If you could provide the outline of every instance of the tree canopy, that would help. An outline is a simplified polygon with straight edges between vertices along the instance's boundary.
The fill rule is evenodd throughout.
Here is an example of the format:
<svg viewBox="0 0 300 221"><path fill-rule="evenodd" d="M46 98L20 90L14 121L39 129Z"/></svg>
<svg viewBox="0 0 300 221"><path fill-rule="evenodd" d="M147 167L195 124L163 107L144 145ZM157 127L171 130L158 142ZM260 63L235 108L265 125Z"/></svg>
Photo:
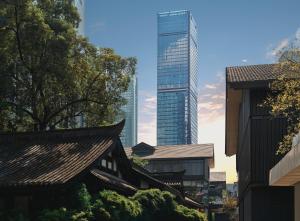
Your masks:
<svg viewBox="0 0 300 221"><path fill-rule="evenodd" d="M269 106L271 110L271 114L275 116L284 116L287 120L287 133L279 144L277 152L279 154L284 154L289 151L292 147L292 141L295 135L299 133L300 129L300 49L297 43L300 39L296 39L296 43L292 43L288 47L283 49L279 54L279 62L276 66L275 71L279 71L281 73L280 77L271 83L270 87L272 92L265 101L265 105Z"/></svg>
<svg viewBox="0 0 300 221"><path fill-rule="evenodd" d="M76 117L84 116L86 126L95 126L114 122L115 118L120 112L120 106L126 102L122 96L123 92L127 90L131 75L135 74L136 58L124 58L118 55L111 49L95 47L85 38L77 33L80 18L73 1L45 0L5 0L0 2L0 127L0 131L35 131L76 126Z"/></svg>

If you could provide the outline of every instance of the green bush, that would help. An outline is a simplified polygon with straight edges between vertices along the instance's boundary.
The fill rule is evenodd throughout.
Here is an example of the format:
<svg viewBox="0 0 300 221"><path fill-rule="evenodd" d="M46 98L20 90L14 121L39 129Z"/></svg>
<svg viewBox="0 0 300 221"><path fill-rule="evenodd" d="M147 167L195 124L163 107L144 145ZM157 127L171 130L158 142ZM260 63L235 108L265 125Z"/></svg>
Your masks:
<svg viewBox="0 0 300 221"><path fill-rule="evenodd" d="M154 220L158 221L163 220L167 220L171 217L173 216L176 207L176 203L175 198L171 193L165 191L161 191L157 189L152 189L148 190L141 190L136 193L131 199L138 202L142 207L142 220Z"/></svg>
<svg viewBox="0 0 300 221"><path fill-rule="evenodd" d="M79 211L90 211L91 207L91 196L89 193L85 184L79 184L74 186L73 186L71 191L70 204L71 209Z"/></svg>
<svg viewBox="0 0 300 221"><path fill-rule="evenodd" d="M107 212L111 215L106 217L108 218L109 216L111 220L116 220L129 221L138 220L141 214L141 208L140 204L136 201L132 200L113 191L107 190L105 190L99 193L99 197L96 201L93 207L93 211L99 211L107 215L106 211ZM100 210L102 208L105 210Z"/></svg>
<svg viewBox="0 0 300 221"><path fill-rule="evenodd" d="M207 221L205 214L201 213L198 211L197 210L188 208L182 205L177 205L176 208L175 213L178 220L183 221Z"/></svg>
<svg viewBox="0 0 300 221"><path fill-rule="evenodd" d="M153 221L151 220L160 221L170 220L183 221L207 221L207 220L204 214L197 211L178 204L175 200L175 196L166 191L161 191L157 189L141 190L131 197L126 197L115 192L114 191L106 190L100 192L92 199L85 185L81 184L76 186L71 192L70 199L68 197L69 207L49 210L50 209L43 210L38 217L38 221ZM13 221L28 221L21 215L17 215L17 213L7 213L7 211L5 216L0 214L0 220Z"/></svg>
<svg viewBox="0 0 300 221"><path fill-rule="evenodd" d="M70 212L68 212L66 208L58 208L60 209L49 210L47 209L42 211L38 219L40 221L69 221L70 219Z"/></svg>

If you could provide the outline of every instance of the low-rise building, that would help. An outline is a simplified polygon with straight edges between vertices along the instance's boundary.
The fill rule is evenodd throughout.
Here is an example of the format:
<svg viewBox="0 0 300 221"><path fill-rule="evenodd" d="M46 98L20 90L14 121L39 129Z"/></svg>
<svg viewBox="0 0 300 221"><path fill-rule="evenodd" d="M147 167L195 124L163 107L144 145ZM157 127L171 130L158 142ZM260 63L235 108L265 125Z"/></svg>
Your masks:
<svg viewBox="0 0 300 221"><path fill-rule="evenodd" d="M276 64L266 64L262 65L254 65L230 67L226 67L226 133L225 152L228 157L236 154L236 166L238 174L239 221L263 221L267 220L292 221L293 217L294 204L292 201L294 194L294 189L291 187L269 186L269 171L273 167L280 161L282 157L276 154L278 145L287 131L287 120L282 116L272 116L268 107L261 105L271 91L269 86L271 82L279 77L282 73L276 68Z"/></svg>
<svg viewBox="0 0 300 221"><path fill-rule="evenodd" d="M226 172L210 172L210 177L209 182L210 180L209 189L209 193L210 203L222 204L223 202L223 194L225 190L226 192Z"/></svg>
<svg viewBox="0 0 300 221"><path fill-rule="evenodd" d="M152 146L145 143L141 143L133 147L125 149L127 156L130 157L137 156L148 161L148 164L144 167L152 173L156 174L156 176L160 175L160 180L167 180L168 173L177 173L178 178L177 182L181 182L182 179L183 190L185 194L199 201L205 196L207 196L208 190L210 168L214 167L214 144L199 144L181 145L159 146ZM179 176L180 172L184 175Z"/></svg>

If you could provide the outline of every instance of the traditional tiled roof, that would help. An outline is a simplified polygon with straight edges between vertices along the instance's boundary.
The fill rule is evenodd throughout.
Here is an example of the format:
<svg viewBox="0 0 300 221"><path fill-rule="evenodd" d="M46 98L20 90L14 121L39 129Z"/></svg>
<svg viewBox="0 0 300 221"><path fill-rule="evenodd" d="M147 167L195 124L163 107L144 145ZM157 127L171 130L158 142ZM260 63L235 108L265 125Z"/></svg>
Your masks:
<svg viewBox="0 0 300 221"><path fill-rule="evenodd" d="M210 172L210 182L226 182L226 172Z"/></svg>
<svg viewBox="0 0 300 221"><path fill-rule="evenodd" d="M190 144L186 145L177 145L161 146L157 146L153 147L154 151L152 149L149 152L145 150L145 154L138 151L139 154L136 154L136 155L140 156L140 154L143 154L143 159L169 159L174 158L172 159L181 158L213 158L214 156L214 145L212 144ZM125 148L126 155L129 157L135 155L134 151L135 147L131 148ZM136 145L141 147L139 148L142 148L141 144Z"/></svg>
<svg viewBox="0 0 300 221"><path fill-rule="evenodd" d="M124 125L124 121L116 125L96 128L71 129L31 133L0 134L0 186L36 185L57 184L61 184L65 183L83 171L96 161L101 156L115 146L119 135Z"/></svg>
<svg viewBox="0 0 300 221"><path fill-rule="evenodd" d="M226 74L227 82L230 83L253 82L258 81L266 81L273 80L279 77L280 76L280 72L276 71L276 64L261 64L259 65L238 66L231 67L227 67L226 70Z"/></svg>

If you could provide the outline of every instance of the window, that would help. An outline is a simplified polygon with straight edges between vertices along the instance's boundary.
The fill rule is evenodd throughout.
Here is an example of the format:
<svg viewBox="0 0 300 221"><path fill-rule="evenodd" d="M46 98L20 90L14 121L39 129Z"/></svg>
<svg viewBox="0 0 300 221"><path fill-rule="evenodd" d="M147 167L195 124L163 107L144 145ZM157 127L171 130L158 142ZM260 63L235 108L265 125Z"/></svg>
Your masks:
<svg viewBox="0 0 300 221"><path fill-rule="evenodd" d="M113 171L115 171L116 173L117 169L117 164L115 159L113 162Z"/></svg>
<svg viewBox="0 0 300 221"><path fill-rule="evenodd" d="M107 163L108 167L108 169L112 169L112 162L110 161L108 161L108 165Z"/></svg>
<svg viewBox="0 0 300 221"><path fill-rule="evenodd" d="M101 160L101 165L102 167L106 167L106 160L104 159Z"/></svg>

